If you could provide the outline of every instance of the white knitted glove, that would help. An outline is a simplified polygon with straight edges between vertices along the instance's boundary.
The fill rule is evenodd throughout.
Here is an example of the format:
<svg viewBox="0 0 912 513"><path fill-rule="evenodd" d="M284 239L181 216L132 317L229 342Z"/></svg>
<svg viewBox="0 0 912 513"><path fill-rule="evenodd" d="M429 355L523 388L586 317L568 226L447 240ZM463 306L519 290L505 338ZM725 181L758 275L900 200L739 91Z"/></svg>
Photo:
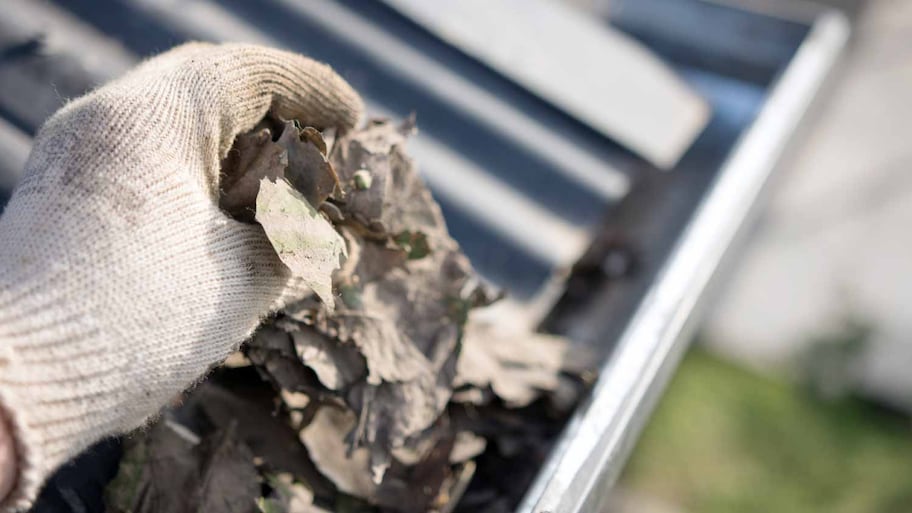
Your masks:
<svg viewBox="0 0 912 513"><path fill-rule="evenodd" d="M47 122L37 137L22 180L0 220L0 400L17 442L19 480L4 507L26 507L46 477L58 466L100 438L137 427L241 344L294 285L260 228L231 220L217 206L220 160L226 155L236 135L252 128L269 111L281 118L296 118L316 127L353 128L364 109L356 92L327 66L291 53L248 45L187 44L147 61L122 78L66 105Z"/></svg>

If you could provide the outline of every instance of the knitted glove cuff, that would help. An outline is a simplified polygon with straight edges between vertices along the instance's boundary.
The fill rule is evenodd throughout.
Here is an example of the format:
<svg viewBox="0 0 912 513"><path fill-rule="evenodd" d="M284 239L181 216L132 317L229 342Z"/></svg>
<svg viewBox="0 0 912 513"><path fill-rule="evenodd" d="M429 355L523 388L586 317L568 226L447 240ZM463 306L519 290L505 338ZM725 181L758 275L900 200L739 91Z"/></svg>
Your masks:
<svg viewBox="0 0 912 513"><path fill-rule="evenodd" d="M13 492L0 506L0 510L25 510L36 495L45 479L61 464L105 434L116 430L122 416L92 415L102 410L124 407L122 393L128 356L109 349L101 340L91 335L97 331L88 316L71 313L54 305L56 299L46 291L40 294L21 286L0 283L0 405L13 433L18 460L18 479Z"/></svg>

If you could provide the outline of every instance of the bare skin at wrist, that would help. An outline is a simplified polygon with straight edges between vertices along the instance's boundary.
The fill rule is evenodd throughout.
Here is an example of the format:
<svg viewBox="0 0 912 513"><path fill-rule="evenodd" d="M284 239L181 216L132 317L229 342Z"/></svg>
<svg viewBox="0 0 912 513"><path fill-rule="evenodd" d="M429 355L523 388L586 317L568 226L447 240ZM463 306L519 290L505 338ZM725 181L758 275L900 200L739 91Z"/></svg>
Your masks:
<svg viewBox="0 0 912 513"><path fill-rule="evenodd" d="M11 429L3 411L0 409L0 501L7 497L14 487L17 475L17 462L15 445Z"/></svg>

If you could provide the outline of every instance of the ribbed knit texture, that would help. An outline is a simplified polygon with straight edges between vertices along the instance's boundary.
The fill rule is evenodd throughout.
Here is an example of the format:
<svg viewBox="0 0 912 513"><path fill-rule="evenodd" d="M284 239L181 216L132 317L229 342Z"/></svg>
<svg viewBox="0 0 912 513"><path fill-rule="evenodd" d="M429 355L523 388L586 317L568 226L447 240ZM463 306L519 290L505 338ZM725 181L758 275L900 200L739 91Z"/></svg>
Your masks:
<svg viewBox="0 0 912 513"><path fill-rule="evenodd" d="M237 134L252 128L270 109L281 118L298 118L315 127L351 128L361 116L362 104L356 93L328 67L295 54L255 46L194 44L182 46L146 62L122 78L66 105L46 123L37 137L22 180L0 221L0 405L9 417L16 438L21 470L16 490L0 509L27 508L49 473L98 439L135 428L157 413L160 407L234 350L251 334L264 314L279 305L283 296L298 288L258 227L230 220L217 207L219 165Z"/></svg>

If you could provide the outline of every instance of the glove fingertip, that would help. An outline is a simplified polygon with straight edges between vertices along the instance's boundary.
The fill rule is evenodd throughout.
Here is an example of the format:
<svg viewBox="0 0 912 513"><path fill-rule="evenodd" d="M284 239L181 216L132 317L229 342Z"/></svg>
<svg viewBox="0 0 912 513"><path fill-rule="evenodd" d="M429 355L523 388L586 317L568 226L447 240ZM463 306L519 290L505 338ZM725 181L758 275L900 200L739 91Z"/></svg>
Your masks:
<svg viewBox="0 0 912 513"><path fill-rule="evenodd" d="M283 119L298 119L307 124L322 128L334 127L343 130L349 130L357 126L364 116L365 108L362 98L350 84L330 66L298 54L274 49L266 49L276 66L275 71L270 80L274 85L272 111L276 115Z"/></svg>

